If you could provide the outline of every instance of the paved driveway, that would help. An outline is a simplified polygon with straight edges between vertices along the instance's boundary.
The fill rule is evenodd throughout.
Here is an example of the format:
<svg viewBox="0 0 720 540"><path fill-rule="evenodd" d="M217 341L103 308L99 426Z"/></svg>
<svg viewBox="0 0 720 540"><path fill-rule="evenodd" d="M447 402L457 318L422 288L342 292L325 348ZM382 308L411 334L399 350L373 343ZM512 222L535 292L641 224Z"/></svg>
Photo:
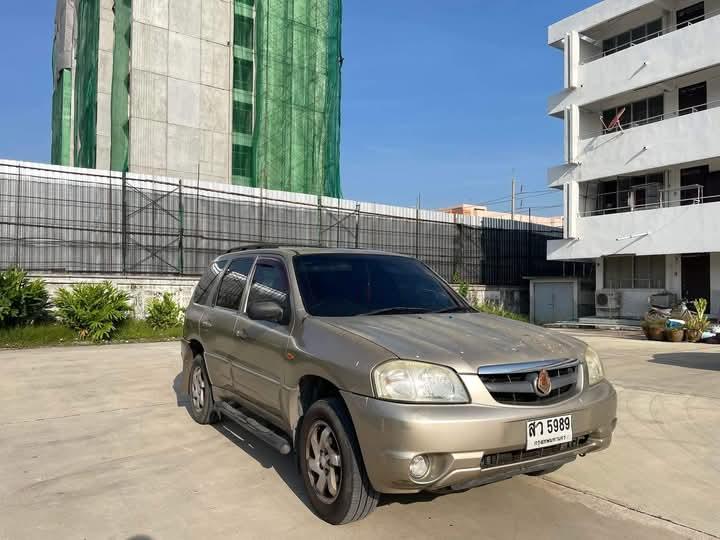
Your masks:
<svg viewBox="0 0 720 540"><path fill-rule="evenodd" d="M180 364L177 344L126 345L0 352L0 539L67 538L273 538L277 537L350 538L673 538L706 537L698 531L720 536L720 522L717 518L720 468L715 450L718 446L720 359L712 347L658 344L593 335L583 337L597 346L620 390L620 425L611 450L580 460L547 479L523 477L461 493L434 498L426 495L386 498L367 520L337 529L323 523L310 512L292 458L278 455L228 421L216 427L198 426L189 418L175 389Z"/></svg>

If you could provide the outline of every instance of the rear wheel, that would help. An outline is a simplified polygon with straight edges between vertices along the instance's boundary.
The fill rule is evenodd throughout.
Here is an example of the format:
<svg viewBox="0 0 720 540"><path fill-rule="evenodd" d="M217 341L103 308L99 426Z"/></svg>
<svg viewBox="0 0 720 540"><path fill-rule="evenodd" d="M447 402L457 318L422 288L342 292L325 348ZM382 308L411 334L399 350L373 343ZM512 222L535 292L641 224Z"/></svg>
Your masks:
<svg viewBox="0 0 720 540"><path fill-rule="evenodd" d="M309 409L302 422L298 452L301 472L305 486L313 508L322 519L332 524L339 525L362 519L376 508L379 496L369 483L351 421L343 403L337 398L316 401Z"/></svg>
<svg viewBox="0 0 720 540"><path fill-rule="evenodd" d="M190 372L189 392L190 396L189 409L190 414L194 420L200 424L210 424L216 422L218 419L217 413L214 412L214 402L210 382L205 367L203 355L199 354L194 357Z"/></svg>

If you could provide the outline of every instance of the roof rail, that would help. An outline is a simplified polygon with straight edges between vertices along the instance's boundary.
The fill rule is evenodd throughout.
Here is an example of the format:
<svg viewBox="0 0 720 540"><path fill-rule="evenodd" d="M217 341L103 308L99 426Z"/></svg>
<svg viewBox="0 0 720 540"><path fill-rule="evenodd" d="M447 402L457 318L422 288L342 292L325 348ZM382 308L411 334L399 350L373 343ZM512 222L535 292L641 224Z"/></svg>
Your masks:
<svg viewBox="0 0 720 540"><path fill-rule="evenodd" d="M276 249L282 247L278 244L246 244L246 245L234 247L224 252L223 254L227 254L235 252L251 250L262 249Z"/></svg>

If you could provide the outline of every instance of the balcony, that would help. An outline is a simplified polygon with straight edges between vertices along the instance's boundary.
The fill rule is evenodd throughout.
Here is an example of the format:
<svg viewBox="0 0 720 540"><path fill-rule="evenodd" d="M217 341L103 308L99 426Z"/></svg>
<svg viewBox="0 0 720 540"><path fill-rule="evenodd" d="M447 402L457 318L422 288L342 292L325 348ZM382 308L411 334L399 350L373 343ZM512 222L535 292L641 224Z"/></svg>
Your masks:
<svg viewBox="0 0 720 540"><path fill-rule="evenodd" d="M657 169L665 169L675 165L697 161L704 161L720 156L720 139L707 135L716 132L720 121L720 101L715 101L701 106L662 115L660 121L636 123L621 131L613 132L599 132L579 141L578 163L562 165L548 170L548 182L551 187L557 187L569 182L583 182L624 175L630 175L636 172Z"/></svg>
<svg viewBox="0 0 720 540"><path fill-rule="evenodd" d="M563 91L551 97L548 103L548 114L555 116L561 116L566 107L574 104L581 107L609 97L618 95L720 64L720 48L712 46L720 32L720 11L705 14L705 20L687 26L664 28L660 36L614 51L610 54L599 52L586 58L585 62L578 67L578 80L580 84L576 89Z"/></svg>
<svg viewBox="0 0 720 540"><path fill-rule="evenodd" d="M611 215L594 215L583 217L576 217L576 239L548 240L548 260L566 260L591 259L612 255L655 255L714 252L720 249L716 234L720 227L720 201L703 204L679 205L664 207L658 206L641 211L618 213Z"/></svg>

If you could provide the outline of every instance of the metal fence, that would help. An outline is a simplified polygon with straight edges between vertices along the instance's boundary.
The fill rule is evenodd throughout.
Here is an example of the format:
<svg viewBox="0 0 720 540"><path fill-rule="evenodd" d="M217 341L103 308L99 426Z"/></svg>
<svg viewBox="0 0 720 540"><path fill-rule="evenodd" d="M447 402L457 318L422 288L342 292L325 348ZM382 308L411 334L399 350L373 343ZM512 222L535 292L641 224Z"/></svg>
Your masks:
<svg viewBox="0 0 720 540"><path fill-rule="evenodd" d="M419 209L394 207L233 186L76 169L66 169L0 162L0 268L16 266L32 271L76 273L200 275L212 258L232 247L248 243L376 249L416 256L449 280L458 278L469 283L501 286L522 285L526 276L552 276L585 275L592 266L546 261L547 240L563 236L559 229L512 221L451 215Z"/></svg>

